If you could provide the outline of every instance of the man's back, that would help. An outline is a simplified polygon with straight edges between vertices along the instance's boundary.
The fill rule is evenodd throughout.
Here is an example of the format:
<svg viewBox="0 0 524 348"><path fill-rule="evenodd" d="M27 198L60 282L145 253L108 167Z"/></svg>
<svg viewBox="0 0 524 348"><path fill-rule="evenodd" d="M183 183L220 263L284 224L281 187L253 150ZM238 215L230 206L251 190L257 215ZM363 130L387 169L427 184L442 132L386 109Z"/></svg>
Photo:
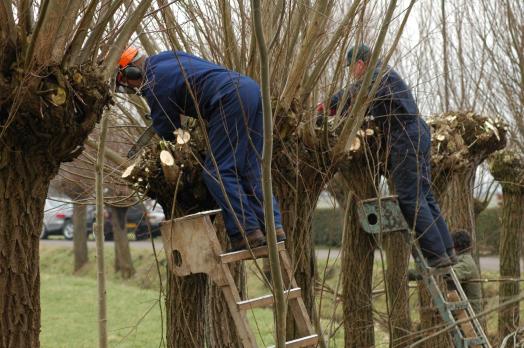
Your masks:
<svg viewBox="0 0 524 348"><path fill-rule="evenodd" d="M469 253L463 253L458 255L458 260L457 264L453 266L453 268L457 276L460 281L464 291L470 302L475 312L477 313L481 312L483 307L481 285L479 282L467 282L470 280L480 278L480 274L477 266L471 254Z"/></svg>

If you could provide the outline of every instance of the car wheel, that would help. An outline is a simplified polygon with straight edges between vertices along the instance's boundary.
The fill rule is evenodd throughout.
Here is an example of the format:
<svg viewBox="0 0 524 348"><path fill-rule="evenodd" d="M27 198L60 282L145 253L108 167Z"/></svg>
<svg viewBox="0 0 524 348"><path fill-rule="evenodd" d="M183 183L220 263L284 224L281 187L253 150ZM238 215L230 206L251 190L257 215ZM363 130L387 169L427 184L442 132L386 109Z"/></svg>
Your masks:
<svg viewBox="0 0 524 348"><path fill-rule="evenodd" d="M74 231L74 227L71 221L65 221L62 229L62 233L65 239L68 240L72 240L73 238Z"/></svg>
<svg viewBox="0 0 524 348"><path fill-rule="evenodd" d="M41 232L40 235L40 239L47 239L47 232L45 226L45 224L42 224Z"/></svg>

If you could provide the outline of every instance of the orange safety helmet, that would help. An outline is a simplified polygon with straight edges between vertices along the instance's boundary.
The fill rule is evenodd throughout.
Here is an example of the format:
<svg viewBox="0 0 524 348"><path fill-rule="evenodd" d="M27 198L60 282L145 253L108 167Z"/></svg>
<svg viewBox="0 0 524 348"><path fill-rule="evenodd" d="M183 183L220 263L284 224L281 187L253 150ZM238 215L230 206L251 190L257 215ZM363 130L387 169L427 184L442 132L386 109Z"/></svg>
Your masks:
<svg viewBox="0 0 524 348"><path fill-rule="evenodd" d="M130 46L123 52L120 58L119 63L119 67L120 69L124 69L131 63L137 60L134 58L137 56L139 52L137 48L135 47Z"/></svg>
<svg viewBox="0 0 524 348"><path fill-rule="evenodd" d="M130 46L123 52L118 63L119 64L117 78L117 84L123 84L122 82L123 78L136 79L142 78L143 74L141 69L132 64L144 56L142 55L136 47Z"/></svg>

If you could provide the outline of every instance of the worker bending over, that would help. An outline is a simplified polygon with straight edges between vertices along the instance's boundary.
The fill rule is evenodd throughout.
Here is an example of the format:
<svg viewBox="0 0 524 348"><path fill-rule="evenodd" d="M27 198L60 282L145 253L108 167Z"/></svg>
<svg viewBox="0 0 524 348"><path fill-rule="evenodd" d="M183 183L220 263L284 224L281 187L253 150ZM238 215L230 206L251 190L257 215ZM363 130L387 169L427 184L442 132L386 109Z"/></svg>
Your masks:
<svg viewBox="0 0 524 348"><path fill-rule="evenodd" d="M263 118L260 89L256 82L250 78L190 54L178 51L168 51L147 57L136 48L130 47L121 56L117 81L119 85L139 89L150 107L154 130L164 139L172 141L175 137L173 132L181 126L180 114L207 121L207 134L210 146L203 167L203 178L210 192L222 210L226 228L231 242L232 250L242 250L248 246L241 232L243 231L251 248L266 245L261 174L261 156L263 144ZM276 201L273 197L274 216L277 233L277 241L283 241L286 237L282 228L280 212Z"/></svg>
<svg viewBox="0 0 524 348"><path fill-rule="evenodd" d="M414 228L422 251L430 267L446 267L456 262L452 239L431 190L431 147L430 130L427 124L420 116L418 108L410 89L395 70L387 65L383 77L378 76L382 66L380 61L374 66L370 66L371 50L367 45L358 45L348 50L347 63L351 76L357 81L349 86L349 91L341 90L331 98L328 113L330 115L335 115L340 105L342 115L347 116L352 103L359 91L364 76L368 70L372 69L372 83L379 78L381 83L368 108L367 113L380 128L387 153L387 164L388 174L394 184L402 212L410 227ZM324 107L321 103L317 110L323 112ZM346 94L348 96L346 102L342 100Z"/></svg>

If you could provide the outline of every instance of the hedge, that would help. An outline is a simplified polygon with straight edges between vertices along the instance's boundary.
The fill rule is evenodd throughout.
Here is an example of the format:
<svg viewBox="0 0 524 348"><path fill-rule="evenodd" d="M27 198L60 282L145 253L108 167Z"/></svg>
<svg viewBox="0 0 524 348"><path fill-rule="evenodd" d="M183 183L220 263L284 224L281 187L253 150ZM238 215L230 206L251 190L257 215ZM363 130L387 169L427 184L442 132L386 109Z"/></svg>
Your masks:
<svg viewBox="0 0 524 348"><path fill-rule="evenodd" d="M321 246L340 247L342 238L343 212L340 208L331 208L327 209L317 209L314 214L313 219L313 231L314 241L316 245ZM485 209L478 217L476 223L478 242L482 253L498 253L498 241L501 227L500 216L500 207Z"/></svg>

